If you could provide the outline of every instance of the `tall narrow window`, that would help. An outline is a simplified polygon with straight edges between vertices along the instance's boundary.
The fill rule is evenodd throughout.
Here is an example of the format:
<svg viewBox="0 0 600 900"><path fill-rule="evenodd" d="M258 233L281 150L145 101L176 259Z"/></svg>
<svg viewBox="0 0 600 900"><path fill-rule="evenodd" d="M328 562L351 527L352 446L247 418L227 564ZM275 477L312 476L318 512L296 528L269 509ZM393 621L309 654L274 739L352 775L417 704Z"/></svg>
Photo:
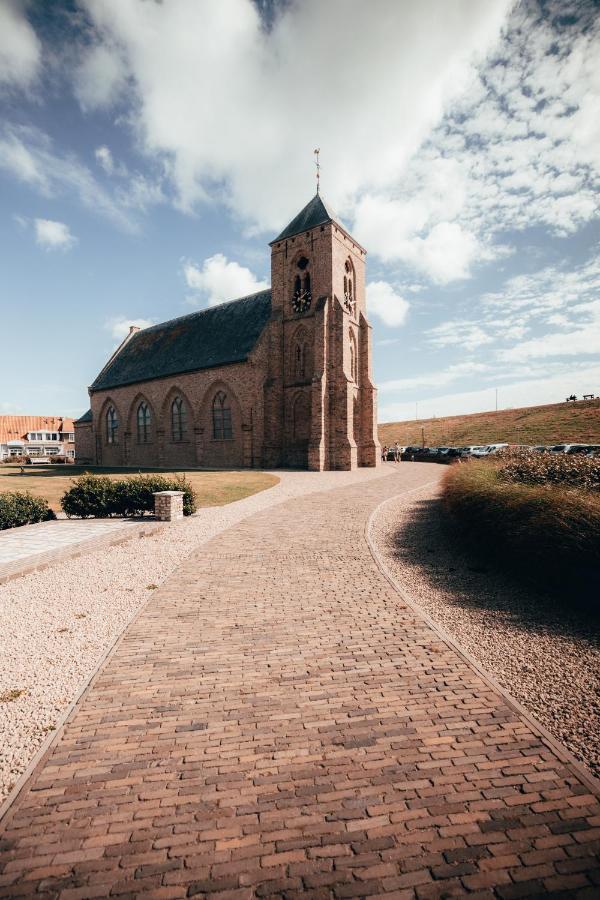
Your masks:
<svg viewBox="0 0 600 900"><path fill-rule="evenodd" d="M355 314L355 285L354 268L351 260L347 259L344 267L345 271L344 280L344 303L348 311L353 315Z"/></svg>
<svg viewBox="0 0 600 900"><path fill-rule="evenodd" d="M106 414L106 439L108 444L112 444L117 443L118 437L118 419L117 414L113 406L110 406Z"/></svg>
<svg viewBox="0 0 600 900"><path fill-rule="evenodd" d="M138 443L147 443L150 439L150 432L151 416L149 407L146 402L142 402L138 407L137 414L137 439Z"/></svg>
<svg viewBox="0 0 600 900"><path fill-rule="evenodd" d="M187 411L182 397L176 397L171 404L171 420L172 440L176 442L185 440L187 433Z"/></svg>
<svg viewBox="0 0 600 900"><path fill-rule="evenodd" d="M231 440L233 437L231 411L226 394L220 390L215 396L212 407L213 419L213 438L216 440Z"/></svg>

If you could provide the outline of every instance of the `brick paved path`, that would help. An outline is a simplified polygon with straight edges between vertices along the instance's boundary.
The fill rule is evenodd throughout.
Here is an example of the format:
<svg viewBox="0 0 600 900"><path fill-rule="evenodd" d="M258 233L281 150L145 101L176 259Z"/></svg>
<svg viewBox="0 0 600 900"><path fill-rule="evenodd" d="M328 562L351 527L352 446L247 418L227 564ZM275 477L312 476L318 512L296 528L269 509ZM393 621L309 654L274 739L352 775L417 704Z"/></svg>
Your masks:
<svg viewBox="0 0 600 900"><path fill-rule="evenodd" d="M10 811L0 843L0 897L235 897L440 897L473 892L477 897L549 895L598 897L599 872L592 859L600 844L600 806L581 780L483 678L399 598L373 561L363 535L368 515L383 499L433 477L428 467L414 466L388 478L294 500L246 520L203 546L151 600L105 665L46 759L42 762Z"/></svg>

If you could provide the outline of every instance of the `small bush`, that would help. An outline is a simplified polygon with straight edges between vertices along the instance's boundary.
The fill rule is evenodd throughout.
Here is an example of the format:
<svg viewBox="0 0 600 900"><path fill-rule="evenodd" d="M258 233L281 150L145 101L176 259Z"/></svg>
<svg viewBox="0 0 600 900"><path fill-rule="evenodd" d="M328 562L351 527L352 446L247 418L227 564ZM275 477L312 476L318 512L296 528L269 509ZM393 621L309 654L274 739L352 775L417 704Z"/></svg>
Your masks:
<svg viewBox="0 0 600 900"><path fill-rule="evenodd" d="M450 468L445 478L443 501L461 535L487 556L492 556L503 566L515 569L541 580L557 579L560 584L583 581L600 573L600 496L594 491L562 487L553 483L527 484L508 480L504 463L495 466L483 461Z"/></svg>
<svg viewBox="0 0 600 900"><path fill-rule="evenodd" d="M73 486L62 496L61 503L63 511L70 517L79 517L84 518L91 517L104 518L116 514L114 495L114 482L106 476L84 473L73 481Z"/></svg>
<svg viewBox="0 0 600 900"><path fill-rule="evenodd" d="M113 516L132 517L154 512L154 492L169 490L180 490L184 492L183 501L183 515L191 515L197 509L197 498L191 486L184 476L141 475L116 480L112 480L106 476L85 473L73 481L73 486L67 491L61 500L61 505L67 516L103 518Z"/></svg>
<svg viewBox="0 0 600 900"><path fill-rule="evenodd" d="M0 530L3 530L28 524L32 524L57 518L50 508L46 500L33 497L29 492L7 492L0 494Z"/></svg>

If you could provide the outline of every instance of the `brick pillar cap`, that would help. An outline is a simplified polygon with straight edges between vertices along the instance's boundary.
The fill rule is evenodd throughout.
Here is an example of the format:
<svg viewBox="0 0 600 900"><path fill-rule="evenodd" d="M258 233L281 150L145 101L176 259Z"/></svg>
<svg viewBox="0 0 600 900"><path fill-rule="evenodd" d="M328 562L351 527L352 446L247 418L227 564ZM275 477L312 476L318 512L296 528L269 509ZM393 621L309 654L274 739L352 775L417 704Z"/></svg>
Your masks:
<svg viewBox="0 0 600 900"><path fill-rule="evenodd" d="M166 491L153 492L153 496L164 496L179 497L183 497L185 492L183 491L174 491L168 490Z"/></svg>

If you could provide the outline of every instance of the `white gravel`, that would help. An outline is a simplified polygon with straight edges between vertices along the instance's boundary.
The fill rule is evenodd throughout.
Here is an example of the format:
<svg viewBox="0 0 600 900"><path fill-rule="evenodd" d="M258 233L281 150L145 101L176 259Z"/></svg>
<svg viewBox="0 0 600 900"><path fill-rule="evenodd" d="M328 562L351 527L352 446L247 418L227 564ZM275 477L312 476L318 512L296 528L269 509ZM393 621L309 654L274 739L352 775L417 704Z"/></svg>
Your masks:
<svg viewBox="0 0 600 900"><path fill-rule="evenodd" d="M535 592L496 568L479 563L459 545L440 516L439 489L434 485L416 493L389 501L380 509L373 524L372 536L390 571L412 599L448 632L514 697L580 760L600 777L600 625L598 618L575 607L568 596L558 599Z"/></svg>
<svg viewBox="0 0 600 900"><path fill-rule="evenodd" d="M148 598L153 587L161 584L199 545L248 516L296 496L333 489L391 474L392 468L382 467L348 472L274 472L282 480L274 487L223 507L204 508L182 523L164 527L155 535L94 551L79 558L59 562L40 572L29 574L0 586L0 801L11 789L49 731L54 729L59 718L94 671L105 652Z"/></svg>

